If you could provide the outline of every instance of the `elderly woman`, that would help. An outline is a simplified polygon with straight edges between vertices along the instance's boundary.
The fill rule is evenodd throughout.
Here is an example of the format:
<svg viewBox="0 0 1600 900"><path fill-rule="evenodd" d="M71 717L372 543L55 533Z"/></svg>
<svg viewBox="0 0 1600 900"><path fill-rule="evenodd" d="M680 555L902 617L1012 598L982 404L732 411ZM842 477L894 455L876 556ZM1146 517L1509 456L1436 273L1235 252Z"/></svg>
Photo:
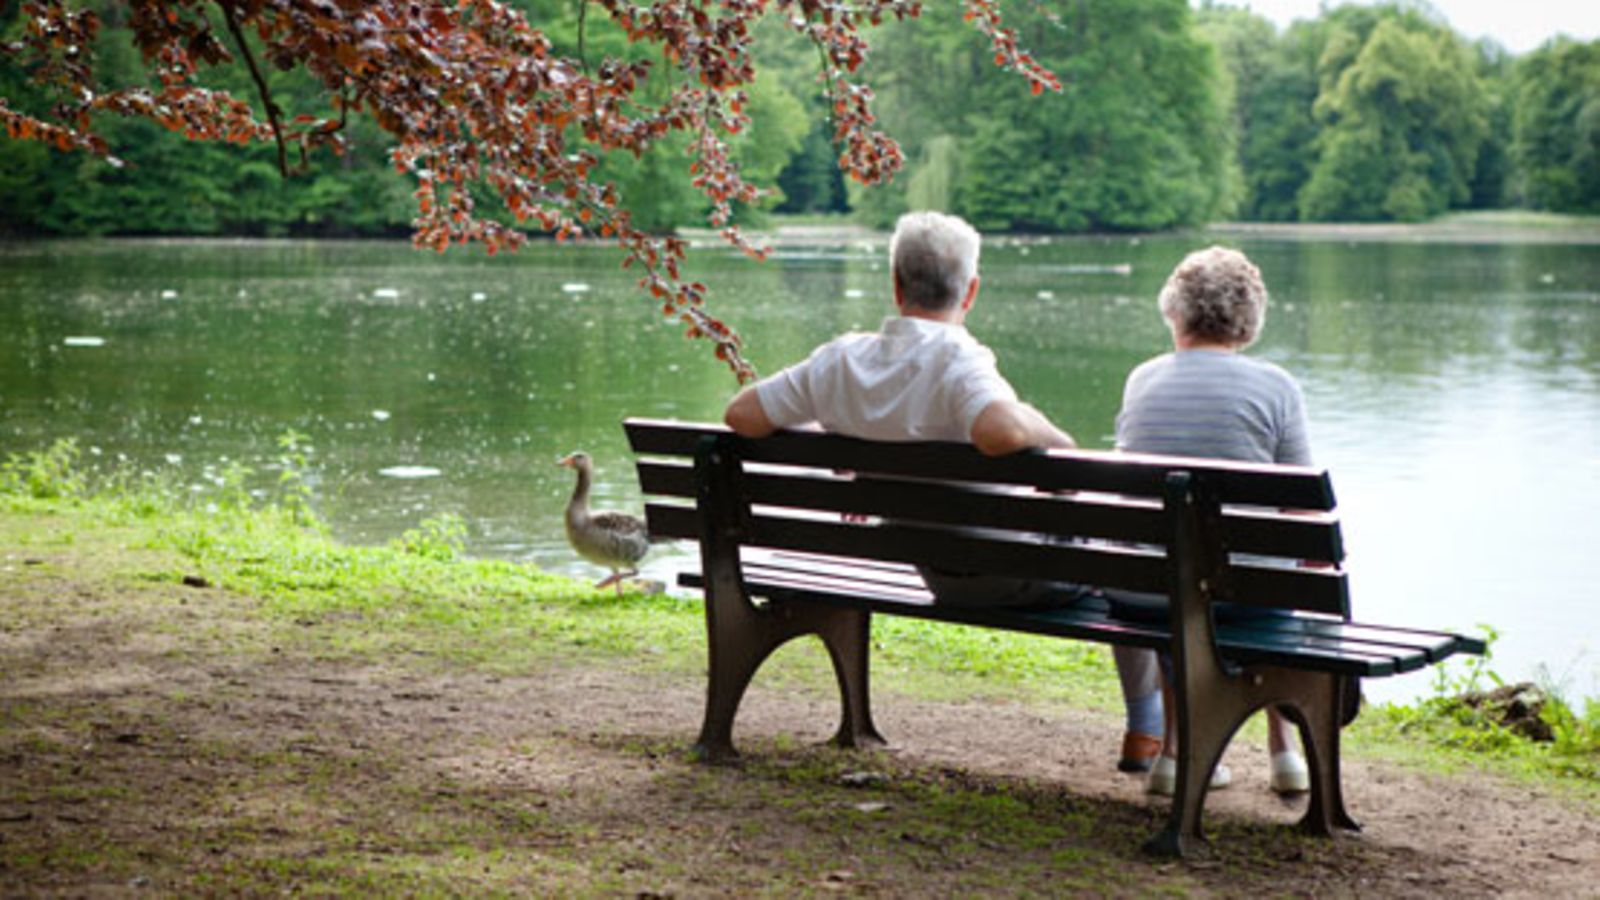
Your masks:
<svg viewBox="0 0 1600 900"><path fill-rule="evenodd" d="M1126 451L1302 465L1310 463L1303 396L1295 379L1277 365L1240 354L1260 335L1269 298L1258 269L1242 253L1216 246L1189 254L1175 269L1159 294L1159 308L1171 331L1175 351L1144 362L1128 376L1116 430L1117 447ZM1291 722L1269 709L1269 742L1272 755L1271 788L1282 795L1309 790L1307 766L1295 743ZM1165 725L1161 756L1151 768L1149 791L1171 795L1176 784L1174 707L1164 686ZM1125 688L1155 672L1154 654L1147 650L1118 656ZM1230 780L1226 768L1218 766L1211 787L1221 787Z"/></svg>

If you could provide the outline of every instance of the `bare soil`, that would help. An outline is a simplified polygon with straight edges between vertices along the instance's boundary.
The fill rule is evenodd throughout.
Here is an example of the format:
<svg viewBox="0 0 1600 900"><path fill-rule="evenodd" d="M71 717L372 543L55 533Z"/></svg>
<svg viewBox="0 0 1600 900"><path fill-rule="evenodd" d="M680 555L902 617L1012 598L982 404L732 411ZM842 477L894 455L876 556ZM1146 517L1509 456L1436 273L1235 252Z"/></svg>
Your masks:
<svg viewBox="0 0 1600 900"><path fill-rule="evenodd" d="M739 716L740 761L723 767L698 764L685 752L698 727L704 687L699 677L645 670L614 659L503 676L452 670L423 655L367 665L326 658L251 620L251 600L211 588L154 583L108 590L48 561L9 559L0 585L0 895L518 894L688 897L849 893L879 896L1051 895L1600 896L1600 825L1581 804L1475 771L1440 776L1374 760L1348 760L1344 778L1351 808L1366 830L1330 841L1300 837L1284 827L1304 809L1267 791L1265 751L1241 741L1228 753L1236 784L1209 799L1209 851L1182 863L1144 857L1138 843L1158 826L1166 806L1111 766L1120 726L1102 714L984 699L949 704L898 696L881 684L875 713L892 750L854 753L818 747L834 727L838 701L826 693L757 683Z"/></svg>

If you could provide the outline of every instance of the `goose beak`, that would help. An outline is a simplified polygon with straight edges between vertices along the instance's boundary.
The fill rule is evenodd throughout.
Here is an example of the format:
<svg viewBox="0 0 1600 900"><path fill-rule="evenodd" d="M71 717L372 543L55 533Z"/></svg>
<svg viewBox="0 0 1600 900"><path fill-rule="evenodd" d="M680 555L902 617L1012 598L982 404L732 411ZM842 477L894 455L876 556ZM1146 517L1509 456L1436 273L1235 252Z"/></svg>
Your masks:
<svg viewBox="0 0 1600 900"><path fill-rule="evenodd" d="M555 463L557 466L572 467L574 464L574 456L570 454L557 459Z"/></svg>

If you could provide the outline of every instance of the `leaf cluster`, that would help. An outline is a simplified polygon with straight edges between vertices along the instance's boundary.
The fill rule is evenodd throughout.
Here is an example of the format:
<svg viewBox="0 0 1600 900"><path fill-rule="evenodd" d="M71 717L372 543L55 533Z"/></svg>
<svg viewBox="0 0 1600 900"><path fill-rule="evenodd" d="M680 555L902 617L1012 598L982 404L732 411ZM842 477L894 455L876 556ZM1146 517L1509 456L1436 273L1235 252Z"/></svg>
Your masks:
<svg viewBox="0 0 1600 900"><path fill-rule="evenodd" d="M696 337L709 339L741 380L752 376L736 332L704 309L706 287L681 276L686 243L641 229L615 185L595 177L604 155L643 156L658 143L684 141L689 182L709 203L708 223L752 257L764 255L730 223L735 204L754 204L761 196L730 151L730 140L748 129L754 25L773 16L815 46L829 96L841 167L867 184L889 178L901 165L899 145L876 127L872 92L857 76L871 49L863 32L887 20L913 18L922 10L917 0L870 0L849 4L818 0L658 0L643 6L628 0L593 0L612 29L643 52L609 53L595 61L563 52L514 5L487 0L129 0L124 21L152 83L102 83L95 50L102 21L95 9L75 9L64 0L26 0L21 37L5 49L55 101L47 111L23 112L0 97L0 119L10 136L110 157L97 115L146 118L195 141L272 142L281 172L292 172L288 149L343 151L350 116L366 115L394 140L391 164L416 179L413 242L440 251L455 243L480 242L491 252L521 245L530 226L565 240L594 235L616 242L639 271L639 283ZM1039 89L1060 87L1001 22L997 0L967 0L968 17L990 40L996 64L1017 70ZM322 88L325 110L289 116L274 96L265 66L305 72ZM259 94L260 113L232 92L208 87L197 77L202 68L243 66ZM476 187L498 196L510 220L479 213Z"/></svg>

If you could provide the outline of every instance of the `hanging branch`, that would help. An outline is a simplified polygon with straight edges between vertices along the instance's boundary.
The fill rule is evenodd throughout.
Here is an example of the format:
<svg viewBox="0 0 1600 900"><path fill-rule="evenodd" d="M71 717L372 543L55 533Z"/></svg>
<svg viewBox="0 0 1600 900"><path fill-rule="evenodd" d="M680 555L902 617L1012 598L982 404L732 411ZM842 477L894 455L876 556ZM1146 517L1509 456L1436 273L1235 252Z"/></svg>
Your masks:
<svg viewBox="0 0 1600 900"><path fill-rule="evenodd" d="M301 165L291 171L287 161L286 145L280 120L281 111L273 99L268 85L237 21L231 3L219 2L224 19L262 99L276 146L278 164L282 177L287 178L305 171L308 165L303 142L301 146Z"/></svg>

